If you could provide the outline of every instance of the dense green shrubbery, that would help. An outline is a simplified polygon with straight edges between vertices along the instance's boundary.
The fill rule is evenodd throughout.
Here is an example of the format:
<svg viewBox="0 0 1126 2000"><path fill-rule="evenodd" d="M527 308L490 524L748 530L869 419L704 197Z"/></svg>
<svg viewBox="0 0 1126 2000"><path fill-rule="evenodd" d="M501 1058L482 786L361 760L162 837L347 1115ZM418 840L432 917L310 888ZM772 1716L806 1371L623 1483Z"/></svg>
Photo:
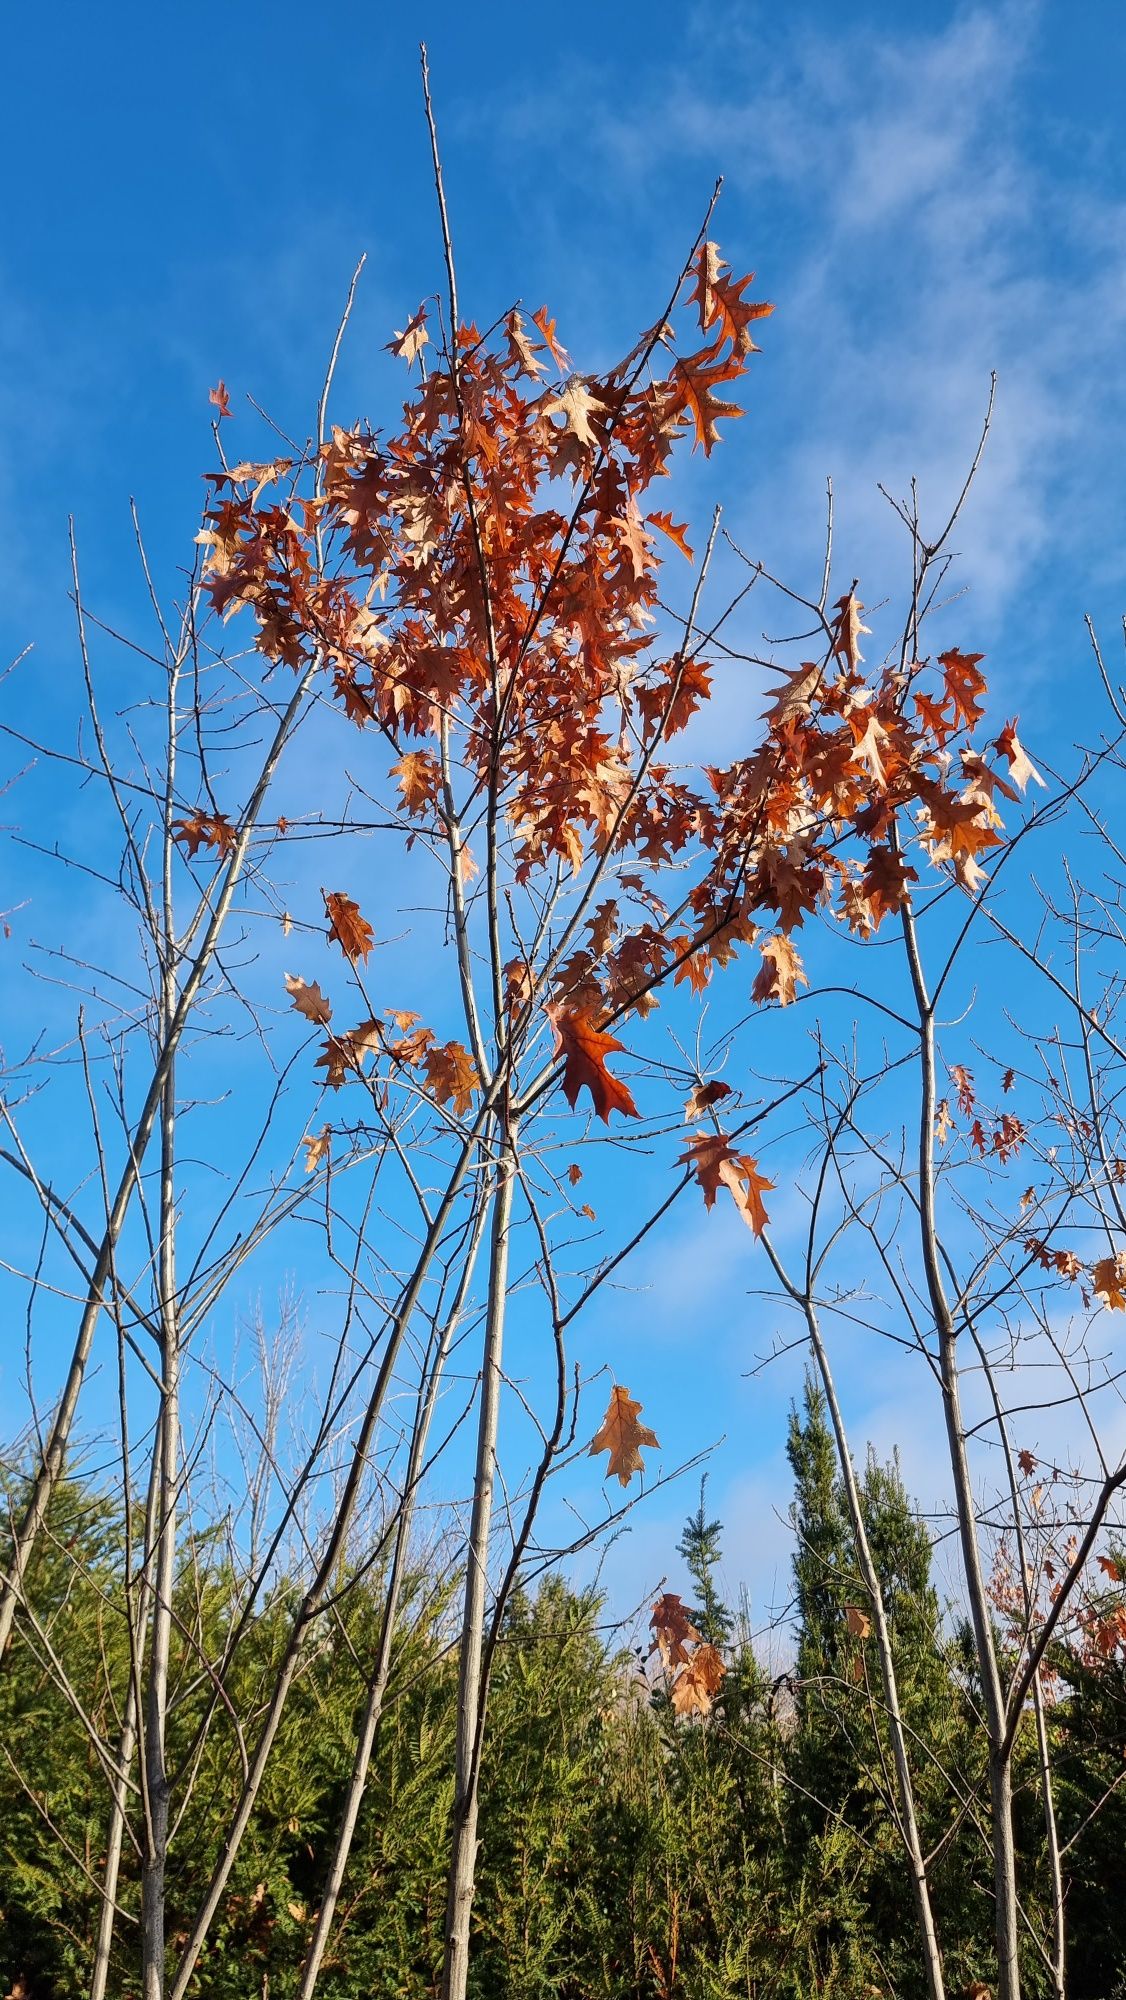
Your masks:
<svg viewBox="0 0 1126 2000"><path fill-rule="evenodd" d="M815 1396L791 1422L798 1643L793 1672L771 1685L716 1582L720 1530L700 1506L681 1541L703 1636L723 1647L730 1670L708 1721L680 1721L652 1671L606 1636L599 1599L552 1579L512 1602L495 1669L485 1771L473 1989L480 2000L696 2000L924 1994L912 1900L894 1820L890 1762L870 1661L846 1614L859 1593L830 1442ZM70 2000L87 1986L107 1820L107 1785L91 1733L113 1746L130 1666L121 1607L125 1526L109 1503L73 1480L61 1487L34 1577L37 1629L20 1624L0 1687L0 1985L39 2000ZM442 1589L420 1574L414 1586L337 1924L319 1988L327 2000L435 1995L441 1952L455 1692ZM366 1574L340 1599L339 1622L310 1657L289 1707L258 1811L196 1977L200 2000L248 2000L291 1993L330 1851L382 1605L378 1575ZM870 1531L891 1613L905 1719L918 1750L918 1796L952 1994L989 1975L991 1860L977 1824L984 1756L965 1653L946 1626L931 1578L931 1550L894 1469L870 1463L863 1486ZM283 1586L254 1612L228 1666L210 1730L199 1730L239 1602L239 1583L218 1547L204 1540L181 1575L172 1746L183 1810L174 1841L170 1941L195 1910L242 1770L239 1734L251 1742L285 1630ZM1126 1692L1120 1667L1098 1673L1072 1663L1052 1715L1063 1839L1081 1827L1122 1769ZM1126 1800L1117 1791L1068 1853L1073 2000L1104 2000L1126 1960L1126 1910L1107 1890L1124 1848ZM1032 1932L1043 1924L1042 1819L1030 1743L1019 1774L1029 1993L1048 1991ZM112 1993L136 1996L137 1857L126 1846ZM66 1667L84 1706L81 1718L60 1692L52 1659Z"/></svg>

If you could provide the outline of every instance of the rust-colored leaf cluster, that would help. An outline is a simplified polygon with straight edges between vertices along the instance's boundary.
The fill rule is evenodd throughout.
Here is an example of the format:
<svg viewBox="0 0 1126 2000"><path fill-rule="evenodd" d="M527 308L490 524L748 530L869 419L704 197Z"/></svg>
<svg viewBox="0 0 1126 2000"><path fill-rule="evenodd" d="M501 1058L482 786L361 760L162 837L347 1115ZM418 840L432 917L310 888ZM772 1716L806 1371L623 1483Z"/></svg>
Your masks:
<svg viewBox="0 0 1126 2000"><path fill-rule="evenodd" d="M710 1714L725 1677L727 1669L717 1648L704 1640L691 1621L679 1595L665 1592L654 1604L650 1624L655 1636L651 1650L658 1653L669 1680L669 1696L677 1715L705 1717Z"/></svg>

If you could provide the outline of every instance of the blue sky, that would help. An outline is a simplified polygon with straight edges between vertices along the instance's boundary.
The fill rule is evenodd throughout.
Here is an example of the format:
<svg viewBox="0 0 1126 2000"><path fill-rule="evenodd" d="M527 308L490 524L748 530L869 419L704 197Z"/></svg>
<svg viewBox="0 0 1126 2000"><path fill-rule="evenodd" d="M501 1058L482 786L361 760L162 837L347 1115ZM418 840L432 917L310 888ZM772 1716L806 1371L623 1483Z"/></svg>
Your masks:
<svg viewBox="0 0 1126 2000"><path fill-rule="evenodd" d="M913 474L936 517L957 491L997 369L996 426L961 532L961 641L989 654L997 700L1033 746L1071 733L1088 687L1083 612L1112 634L1123 605L1126 151L1120 142L1126 20L1116 0L1063 11L1046 6L578 6L542 14L505 4L396 10L245 5L213 15L124 4L102 11L64 1L8 22L4 122L11 188L0 233L0 651L37 650L5 692L21 727L54 727L77 689L67 585L66 515L75 515L86 589L108 621L132 630L143 615L128 506L136 496L159 586L171 590L198 518L201 472L213 461L206 390L222 375L238 411L247 392L303 436L350 273L361 251L368 260L337 386L336 414L383 416L402 384L382 344L439 281L439 250L418 80L418 37L428 39L465 313L485 325L515 297L549 305L580 367L608 362L660 308L720 171L726 178L715 234L775 305L749 385L748 416L713 460L688 466L677 494L700 525L717 499L736 538L783 575L805 581L819 565L826 474L836 485L840 561L877 606L903 580L904 547L876 481L900 492ZM785 1554L781 1433L798 1362L746 1383L747 1350L766 1346L743 1295L756 1280L738 1222L678 1221L640 1279L652 1288L599 1323L618 1375L642 1394L657 1429L683 1435L686 1452L728 1431L712 1473L712 1498L729 1523L730 1567L766 1602ZM910 1388L853 1365L845 1384L858 1435L903 1444L908 1472L927 1463ZM657 1496L613 1570L621 1592L666 1567L692 1490ZM3 906L57 894L30 859L9 850ZM7 951L19 955L39 917L21 911Z"/></svg>

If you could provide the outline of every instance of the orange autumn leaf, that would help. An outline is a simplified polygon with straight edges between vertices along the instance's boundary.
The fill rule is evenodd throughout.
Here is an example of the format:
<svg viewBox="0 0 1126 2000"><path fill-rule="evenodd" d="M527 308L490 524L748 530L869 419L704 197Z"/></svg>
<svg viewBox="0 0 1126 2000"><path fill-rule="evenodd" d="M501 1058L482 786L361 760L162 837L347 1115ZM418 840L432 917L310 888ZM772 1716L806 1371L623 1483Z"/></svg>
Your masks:
<svg viewBox="0 0 1126 2000"><path fill-rule="evenodd" d="M305 1173L312 1174L329 1153L331 1141L331 1126L326 1123L318 1134L305 1136L301 1142L306 1148Z"/></svg>
<svg viewBox="0 0 1126 2000"><path fill-rule="evenodd" d="M688 1166L695 1175L703 1192L706 1208L713 1208L720 1186L726 1187L731 1194L741 1215L756 1236L761 1235L769 1220L762 1198L763 1193L773 1191L774 1184L758 1172L757 1162L750 1156L736 1152L728 1136L720 1132L704 1134L692 1140L680 1156L679 1163Z"/></svg>
<svg viewBox="0 0 1126 2000"><path fill-rule="evenodd" d="M600 1030L589 1013L567 1009L560 1003L551 1003L544 1010L553 1030L556 1051L564 1057L563 1094L573 1109L581 1089L588 1089L596 1116L608 1123L611 1112L617 1109L622 1115L636 1118L640 1115L626 1083L608 1073L605 1064L606 1055L624 1050L625 1046L615 1037Z"/></svg>
<svg viewBox="0 0 1126 2000"><path fill-rule="evenodd" d="M665 1593L654 1603L650 1623L655 1636L651 1650L659 1651L664 1667L669 1668L687 1663L691 1656L688 1650L689 1645L700 1641L701 1635L691 1622L679 1594Z"/></svg>
<svg viewBox="0 0 1126 2000"><path fill-rule="evenodd" d="M740 358L756 350L748 328L753 321L771 315L774 309L773 304L748 301L742 296L754 279L753 271L736 281L720 254L718 244L706 240L697 252L693 265L694 285L689 296L699 309L699 322L702 332L718 324Z"/></svg>
<svg viewBox="0 0 1126 2000"><path fill-rule="evenodd" d="M407 811L413 816L423 815L433 808L441 790L441 771L437 760L428 750L406 752L398 762L391 767L391 775L397 778Z"/></svg>
<svg viewBox="0 0 1126 2000"><path fill-rule="evenodd" d="M685 1106L685 1122L690 1123L702 1116L705 1111L731 1094L732 1087L719 1079L696 1085L690 1093Z"/></svg>
<svg viewBox="0 0 1126 2000"><path fill-rule="evenodd" d="M672 514L666 511L656 511L650 513L645 517L648 523L656 528L677 546L690 562L693 558L693 551L687 540L687 526L675 524Z"/></svg>
<svg viewBox="0 0 1126 2000"><path fill-rule="evenodd" d="M445 1044L428 1047L422 1058L428 1086L438 1104L452 1103L455 1114L462 1117L471 1107L473 1096L479 1087L479 1077L473 1058L462 1044L452 1041Z"/></svg>
<svg viewBox="0 0 1126 2000"><path fill-rule="evenodd" d="M798 952L788 937L781 935L765 939L759 947L763 963L752 985L752 998L757 1001L776 999L784 1006L794 1003L798 983L805 985L809 983Z"/></svg>
<svg viewBox="0 0 1126 2000"><path fill-rule="evenodd" d="M711 1713L715 1698L722 1685L727 1669L717 1649L706 1642L696 1648L687 1664L679 1671L671 1691L672 1706L678 1715L697 1715L704 1717Z"/></svg>
<svg viewBox="0 0 1126 2000"><path fill-rule="evenodd" d="M744 414L742 408L716 394L716 387L739 378L745 371L736 356L722 357L724 341L721 335L711 346L689 357L678 357L674 362L672 377L677 401L687 412L695 431L694 447L700 444L708 457L720 437L717 423L725 418L735 418Z"/></svg>
<svg viewBox="0 0 1126 2000"><path fill-rule="evenodd" d="M592 394L580 376L571 376L558 393L543 404L542 412L546 420L556 414L562 416L564 428L574 436L580 444L590 450L597 449L598 439L589 422L593 413L605 413L606 405Z"/></svg>
<svg viewBox="0 0 1126 2000"><path fill-rule="evenodd" d="M1116 1256L1108 1256L1095 1263L1092 1273L1092 1289L1104 1307L1113 1310L1126 1310L1126 1254L1120 1253Z"/></svg>
<svg viewBox="0 0 1126 2000"><path fill-rule="evenodd" d="M317 1025L327 1025L331 1018L332 1006L317 982L309 983L297 976L285 973L285 988L290 995L295 1009L305 1018Z"/></svg>
<svg viewBox="0 0 1126 2000"><path fill-rule="evenodd" d="M983 654L964 654L956 648L939 656L938 664L942 671L948 700L953 707L960 722L970 728L980 720L984 712L980 699L985 690L985 678L978 670Z"/></svg>
<svg viewBox="0 0 1126 2000"><path fill-rule="evenodd" d="M589 1446L589 1456L605 1450L610 1454L605 1476L616 1475L621 1485L626 1487L633 1472L643 1472L642 1447L658 1448L658 1441L652 1430L639 1424L637 1420L642 1405L630 1397L628 1388L614 1386L602 1424Z"/></svg>
<svg viewBox="0 0 1126 2000"><path fill-rule="evenodd" d="M862 1608L849 1604L845 1608L846 1626L850 1635L863 1641L870 1636L872 1627L870 1617Z"/></svg>
<svg viewBox="0 0 1126 2000"><path fill-rule="evenodd" d="M556 321L549 316L546 304L531 315L533 322L542 336L546 346L561 373L568 373L571 366L570 357L556 337Z"/></svg>
<svg viewBox="0 0 1126 2000"><path fill-rule="evenodd" d="M853 672L864 657L859 650L860 635L869 633L870 629L862 624L860 615L865 607L857 597L854 588L839 599L835 607L836 616L832 622L832 652Z"/></svg>
<svg viewBox="0 0 1126 2000"><path fill-rule="evenodd" d="M193 814L172 822L172 833L189 857L193 858L201 846L213 846L221 859L226 857L234 846L236 830L225 816L217 812L206 813L198 809Z"/></svg>
<svg viewBox="0 0 1126 2000"><path fill-rule="evenodd" d="M429 334L426 327L426 308L423 304L409 321L407 327L401 332L396 333L392 341L387 344L386 351L406 361L409 367L420 356L422 349L429 341Z"/></svg>
<svg viewBox="0 0 1126 2000"><path fill-rule="evenodd" d="M229 394L224 381L220 379L214 388L209 391L209 402L216 407L218 414L216 421L220 422L231 415L230 409Z"/></svg>
<svg viewBox="0 0 1126 2000"><path fill-rule="evenodd" d="M374 933L371 926L362 915L356 902L342 892L324 893L325 910L330 920L328 935L330 941L337 942L346 955L353 963L367 959L374 945Z"/></svg>
<svg viewBox="0 0 1126 2000"><path fill-rule="evenodd" d="M1124 1571L1118 1562L1111 1558L1100 1554L1096 1559L1098 1565L1111 1583L1118 1584L1124 1582Z"/></svg>

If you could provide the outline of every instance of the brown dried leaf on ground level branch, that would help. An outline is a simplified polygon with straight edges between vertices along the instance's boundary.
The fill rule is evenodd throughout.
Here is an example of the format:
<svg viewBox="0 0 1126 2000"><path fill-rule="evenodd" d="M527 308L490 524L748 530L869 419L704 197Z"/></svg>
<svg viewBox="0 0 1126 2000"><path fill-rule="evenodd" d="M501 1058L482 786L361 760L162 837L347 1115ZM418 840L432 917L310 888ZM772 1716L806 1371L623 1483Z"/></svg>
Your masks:
<svg viewBox="0 0 1126 2000"><path fill-rule="evenodd" d="M675 1712L679 1715L695 1714L706 1717L710 1713L726 1673L726 1668L716 1648L709 1644L703 1644L697 1647L687 1665L682 1668L673 1685L671 1697Z"/></svg>
<svg viewBox="0 0 1126 2000"><path fill-rule="evenodd" d="M615 1474L623 1487L627 1485L632 1474L644 1470L640 1447L660 1448L653 1430L639 1424L637 1420L642 1404L631 1398L627 1388L615 1385L602 1424L589 1446L589 1456L606 1449L610 1455L605 1477Z"/></svg>
<svg viewBox="0 0 1126 2000"><path fill-rule="evenodd" d="M624 1045L615 1037L599 1030L590 1014L577 1010L567 1010L558 1003L552 1003L544 1009L555 1036L556 1051L564 1057L563 1094L572 1109L582 1088L588 1089L597 1116L608 1123L611 1112L617 1109L622 1115L636 1118L640 1116L628 1086L606 1070L605 1059L608 1054L624 1050Z"/></svg>
<svg viewBox="0 0 1126 2000"><path fill-rule="evenodd" d="M374 933L372 927L362 915L356 902L342 892L322 892L326 913L330 920L328 940L337 942L351 962L366 960L374 945Z"/></svg>
<svg viewBox="0 0 1126 2000"><path fill-rule="evenodd" d="M666 1668L683 1665L691 1658L687 1645L701 1641L701 1635L691 1622L679 1594L665 1593L654 1603L649 1626L655 1633L652 1650L658 1651Z"/></svg>
<svg viewBox="0 0 1126 2000"><path fill-rule="evenodd" d="M306 982L299 976L285 973L285 985L296 1011L311 1022L320 1025L328 1025L332 1014L332 1005L321 989L318 982Z"/></svg>

